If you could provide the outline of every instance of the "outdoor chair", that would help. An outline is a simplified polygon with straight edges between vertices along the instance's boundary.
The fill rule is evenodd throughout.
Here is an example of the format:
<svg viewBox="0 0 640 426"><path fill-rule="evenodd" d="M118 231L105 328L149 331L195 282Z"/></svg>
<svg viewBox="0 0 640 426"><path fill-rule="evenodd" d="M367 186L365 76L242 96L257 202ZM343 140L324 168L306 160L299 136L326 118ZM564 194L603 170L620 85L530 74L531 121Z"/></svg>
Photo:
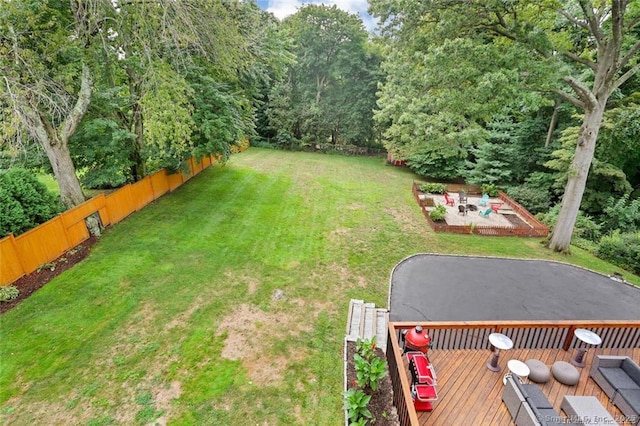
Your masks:
<svg viewBox="0 0 640 426"><path fill-rule="evenodd" d="M455 206L455 200L449 196L449 194L445 192L444 194L445 202L446 200L446 205L453 206L451 207Z"/></svg>
<svg viewBox="0 0 640 426"><path fill-rule="evenodd" d="M482 198L479 200L478 205L481 206L487 206L487 205L489 198L488 194L483 194Z"/></svg>
<svg viewBox="0 0 640 426"><path fill-rule="evenodd" d="M462 204L461 203L458 207L458 214L467 215L467 206Z"/></svg>
<svg viewBox="0 0 640 426"><path fill-rule="evenodd" d="M505 204L503 203L491 203L490 206L493 211L493 212L497 214L499 209Z"/></svg>
<svg viewBox="0 0 640 426"><path fill-rule="evenodd" d="M480 211L479 214L480 216L485 217L489 217L489 215L494 211L490 208L489 208L484 211Z"/></svg>
<svg viewBox="0 0 640 426"><path fill-rule="evenodd" d="M462 190L458 192L459 198L459 203L462 204L467 204L467 196L465 192L465 191Z"/></svg>

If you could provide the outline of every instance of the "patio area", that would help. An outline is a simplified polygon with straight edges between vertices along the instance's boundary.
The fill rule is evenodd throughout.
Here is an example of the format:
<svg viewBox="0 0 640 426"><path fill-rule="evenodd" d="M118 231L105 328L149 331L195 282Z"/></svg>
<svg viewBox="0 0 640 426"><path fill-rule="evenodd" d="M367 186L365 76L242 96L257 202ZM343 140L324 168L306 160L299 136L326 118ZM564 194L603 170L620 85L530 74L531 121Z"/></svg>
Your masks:
<svg viewBox="0 0 640 426"><path fill-rule="evenodd" d="M474 224L478 225L513 227L517 226L509 220L509 216L514 216L519 217L516 212L497 197L490 197L485 206L478 205L482 197L478 196L467 196L467 204L475 206L476 210L467 211L465 214L460 213L458 207L459 203L457 193L453 197L455 202L454 206L446 204L444 196L440 195L431 195L436 205L444 205L447 211L446 221L447 225L461 226ZM493 210L489 215L483 217L480 213L490 208L491 204L503 204L496 214ZM426 207L427 211L431 211L434 207ZM525 224L527 223L520 218Z"/></svg>
<svg viewBox="0 0 640 426"><path fill-rule="evenodd" d="M447 426L452 424L495 425L507 425L514 424L508 410L501 397L504 386L502 380L507 371L506 364L509 359L525 360L530 359L537 359L549 366L558 361L568 361L573 352L560 349L515 349L501 354L499 366L503 369L496 374L485 367L490 355L490 350L434 350L429 352L429 357L436 369L438 380L438 400L433 404L434 408L432 412L417 412L419 425ZM566 420L567 416L560 408L564 395L584 395L595 396L610 414L621 424L631 425L631 419L626 419L622 412L616 407L602 390L588 375L594 355L626 355L635 360L640 360L640 349L592 349L587 354L587 366L580 369L580 380L576 386L563 385L553 378L546 383L538 385L555 410ZM533 383L526 379L525 383Z"/></svg>
<svg viewBox="0 0 640 426"><path fill-rule="evenodd" d="M546 237L549 233L549 228L538 220L524 208L504 193L500 191L497 197L490 197L481 203L483 195L478 193L479 189L469 185L445 185L451 203L447 203L444 194L423 193L420 189L420 184L414 182L412 186L412 192L427 221L436 232L443 232L499 236ZM446 214L444 221L434 221L430 216L430 212L438 206L445 206ZM459 191L464 191L466 195L466 201L460 202ZM464 206L466 208L461 211L460 206Z"/></svg>

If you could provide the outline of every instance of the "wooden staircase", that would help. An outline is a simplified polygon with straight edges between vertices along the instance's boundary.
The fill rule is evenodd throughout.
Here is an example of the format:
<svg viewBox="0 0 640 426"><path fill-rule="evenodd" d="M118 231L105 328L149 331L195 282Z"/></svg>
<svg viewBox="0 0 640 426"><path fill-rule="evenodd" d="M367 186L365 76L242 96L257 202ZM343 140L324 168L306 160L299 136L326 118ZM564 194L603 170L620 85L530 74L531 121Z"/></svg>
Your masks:
<svg viewBox="0 0 640 426"><path fill-rule="evenodd" d="M355 342L359 339L364 340L376 337L376 345L386 353L388 318L388 309L376 308L374 303L366 303L362 300L352 299L349 305L345 340Z"/></svg>

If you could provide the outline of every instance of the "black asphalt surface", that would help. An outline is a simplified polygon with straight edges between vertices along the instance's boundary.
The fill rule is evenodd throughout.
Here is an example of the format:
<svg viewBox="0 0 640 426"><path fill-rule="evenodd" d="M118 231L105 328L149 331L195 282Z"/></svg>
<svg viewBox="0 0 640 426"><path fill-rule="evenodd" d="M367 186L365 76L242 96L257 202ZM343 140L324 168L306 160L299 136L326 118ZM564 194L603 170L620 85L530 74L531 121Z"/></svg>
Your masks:
<svg viewBox="0 0 640 426"><path fill-rule="evenodd" d="M640 288L582 268L555 262L536 260L525 260L422 254L418 254L405 259L394 268L391 278L389 307L391 321L537 320L640 320Z"/></svg>

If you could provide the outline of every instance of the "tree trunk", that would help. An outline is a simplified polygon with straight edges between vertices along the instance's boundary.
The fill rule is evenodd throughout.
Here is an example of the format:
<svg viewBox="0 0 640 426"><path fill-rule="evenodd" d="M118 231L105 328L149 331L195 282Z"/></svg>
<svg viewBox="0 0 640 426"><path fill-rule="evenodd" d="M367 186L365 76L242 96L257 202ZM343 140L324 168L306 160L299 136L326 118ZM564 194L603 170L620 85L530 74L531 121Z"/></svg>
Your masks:
<svg viewBox="0 0 640 426"><path fill-rule="evenodd" d="M571 240L582 198L586 185L588 174L595 150L597 137L600 128L607 99L601 99L595 104L593 109L585 111L572 164L568 174L568 180L565 188L558 219L548 246L555 251L569 253Z"/></svg>
<svg viewBox="0 0 640 426"><path fill-rule="evenodd" d="M135 181L143 179L146 175L146 163L142 156L142 152L144 145L144 119L142 109L140 104L140 100L142 96L141 91L141 83L135 71L131 68L126 69L129 82L129 90L132 112L133 132L135 136L132 149L131 160L133 164L132 169L132 175Z"/></svg>
<svg viewBox="0 0 640 426"><path fill-rule="evenodd" d="M56 180L59 186L61 200L65 207L69 209L83 203L85 199L68 147L68 140L74 133L79 123L86 113L90 103L93 83L90 68L83 63L80 92L74 107L59 127L55 128L46 115L37 109L37 105L33 104L27 99L22 99L17 108L30 133L42 147L46 154L52 167ZM92 235L96 236L100 235L100 227L98 221L88 219L87 224Z"/></svg>
<svg viewBox="0 0 640 426"><path fill-rule="evenodd" d="M52 166L55 177L60 189L60 195L62 202L68 209L76 206L84 202L85 198L79 181L76 174L75 167L73 163L66 143L59 140L39 140Z"/></svg>
<svg viewBox="0 0 640 426"><path fill-rule="evenodd" d="M559 112L559 108L561 103L559 99L556 99L555 102L553 111L550 124L545 142L545 148L549 146L552 140L555 129L557 124Z"/></svg>

